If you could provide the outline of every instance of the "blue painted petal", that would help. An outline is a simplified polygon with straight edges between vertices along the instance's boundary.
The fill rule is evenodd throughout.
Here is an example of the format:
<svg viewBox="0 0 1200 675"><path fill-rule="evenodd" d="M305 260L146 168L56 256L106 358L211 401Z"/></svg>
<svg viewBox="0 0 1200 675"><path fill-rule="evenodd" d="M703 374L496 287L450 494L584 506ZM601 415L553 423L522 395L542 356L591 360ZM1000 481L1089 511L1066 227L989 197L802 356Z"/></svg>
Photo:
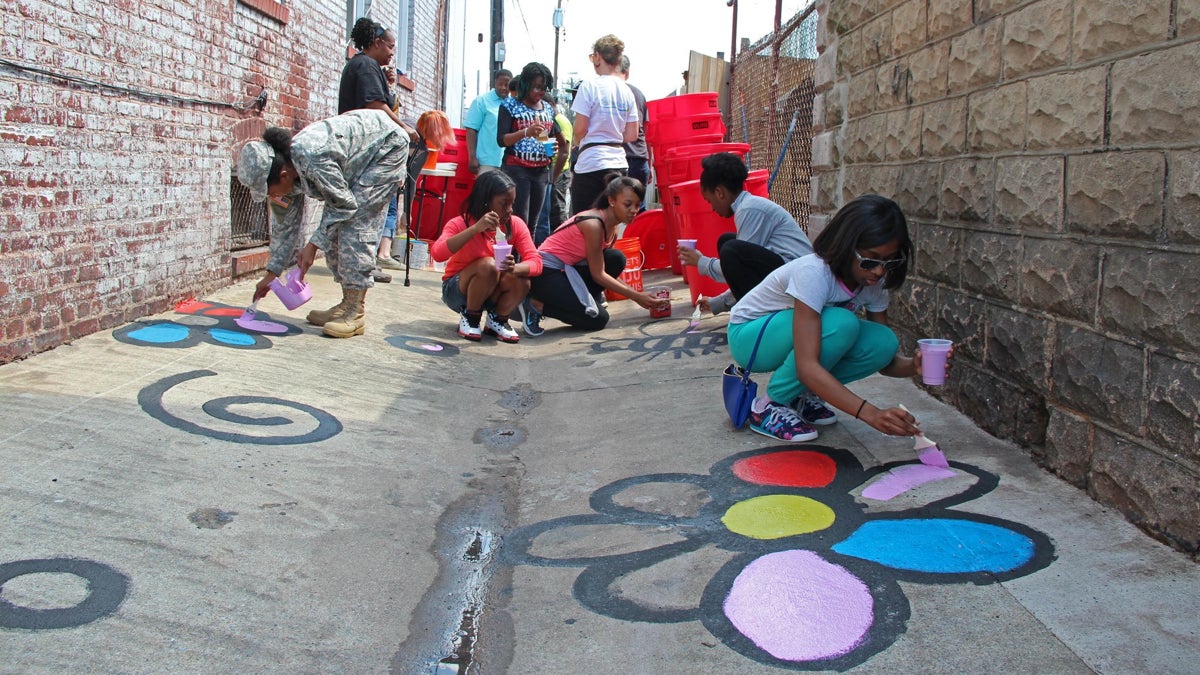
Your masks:
<svg viewBox="0 0 1200 675"><path fill-rule="evenodd" d="M949 519L907 519L903 520L880 520L867 522L844 541L834 546L833 550L842 554L876 562L897 569L934 573L974 573L981 572L1002 573L1018 568L1031 560L1035 550L1034 542L1026 536L1003 527L969 520Z"/></svg>
<svg viewBox="0 0 1200 675"><path fill-rule="evenodd" d="M218 328L213 328L208 331L211 337L219 342L237 346L249 346L255 344L255 337L244 333Z"/></svg>
<svg viewBox="0 0 1200 675"><path fill-rule="evenodd" d="M167 344L184 340L188 338L190 329L186 326L173 323L159 323L140 328L127 334L129 338L143 342L159 344Z"/></svg>

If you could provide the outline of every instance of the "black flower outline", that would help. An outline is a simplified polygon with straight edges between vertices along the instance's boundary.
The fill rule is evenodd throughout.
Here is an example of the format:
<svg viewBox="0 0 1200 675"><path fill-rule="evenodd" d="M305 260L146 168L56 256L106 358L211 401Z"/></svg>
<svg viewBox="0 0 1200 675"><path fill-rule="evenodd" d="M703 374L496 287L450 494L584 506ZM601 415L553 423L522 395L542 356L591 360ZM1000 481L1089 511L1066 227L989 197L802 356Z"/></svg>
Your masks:
<svg viewBox="0 0 1200 675"><path fill-rule="evenodd" d="M763 448L739 453L713 464L708 475L680 473L651 474L617 480L594 491L588 502L594 513L560 517L523 527L508 536L501 558L510 564L555 567L583 567L572 587L574 598L589 611L618 620L669 623L698 620L729 648L757 662L793 670L849 669L890 647L905 630L911 609L898 582L991 584L1024 576L1047 566L1054 560L1054 546L1047 535L1020 523L951 508L986 495L1000 484L997 474L955 461L950 466L977 479L968 489L918 507L883 513L867 513L867 508L851 492L878 475L913 462L892 462L867 471L852 453L840 449L804 444ZM774 657L740 632L726 615L722 606L739 574L753 561L767 554L791 550L810 550L864 582L873 600L873 624L851 650L839 657L795 662ZM1003 572L928 572L903 569L834 552L833 548L868 522L911 519L968 521L999 527L1027 538L1033 545L1033 553L1025 563ZM713 575L694 608L653 608L612 593L612 585L622 577L696 550L707 546L738 553ZM838 514L832 526L818 532L767 540L751 539L728 530L720 519L732 505L757 496L795 494L819 500ZM550 558L530 553L536 539L541 535L565 527L617 525L672 527L682 540L633 552L608 555ZM836 473L832 481L821 488L799 488L747 483L733 474L734 463L746 458L798 450L822 453L835 461ZM688 484L707 491L710 499L691 517L649 512L618 504L615 498L629 488L650 483Z"/></svg>
<svg viewBox="0 0 1200 675"><path fill-rule="evenodd" d="M236 321L245 308L213 302L190 300L178 304L175 308L176 313L186 316L199 316L217 322L210 326L197 326L178 321L164 320L136 321L116 329L111 333L117 341L132 345L162 348L187 348L203 344L210 344L231 349L252 350L267 349L273 346L273 342L264 333L239 326ZM140 330L163 325L180 327L187 337L171 342L151 342L137 339L133 334ZM249 344L235 344L214 338L209 332L214 329L245 335L254 341ZM289 323L274 320L287 328L286 332L269 334L278 337L288 336L303 333L301 329ZM267 313L259 310L259 315Z"/></svg>

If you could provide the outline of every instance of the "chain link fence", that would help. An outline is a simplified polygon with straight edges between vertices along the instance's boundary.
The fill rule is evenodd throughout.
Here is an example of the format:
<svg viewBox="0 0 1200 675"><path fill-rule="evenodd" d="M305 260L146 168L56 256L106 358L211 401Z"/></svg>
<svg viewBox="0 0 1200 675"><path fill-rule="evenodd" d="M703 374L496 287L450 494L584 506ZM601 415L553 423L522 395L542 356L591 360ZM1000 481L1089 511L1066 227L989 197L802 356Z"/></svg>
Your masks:
<svg viewBox="0 0 1200 675"><path fill-rule="evenodd" d="M817 55L816 42L817 15L814 3L797 13L776 32L765 37L741 52L736 59L731 80L729 137L732 142L748 143L753 147L747 162L751 170L766 169L771 173L770 198L789 211L807 233L810 208L811 153L815 67Z"/></svg>

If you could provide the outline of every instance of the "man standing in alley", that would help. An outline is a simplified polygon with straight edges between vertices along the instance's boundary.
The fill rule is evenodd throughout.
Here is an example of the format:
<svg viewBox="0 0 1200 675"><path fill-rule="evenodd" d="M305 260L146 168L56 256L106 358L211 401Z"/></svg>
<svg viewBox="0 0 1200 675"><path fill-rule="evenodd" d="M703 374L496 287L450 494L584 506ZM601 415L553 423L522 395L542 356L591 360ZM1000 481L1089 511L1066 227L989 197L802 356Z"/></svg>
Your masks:
<svg viewBox="0 0 1200 675"><path fill-rule="evenodd" d="M635 86L627 82L630 68L630 58L626 55L622 54L618 73L634 94L639 117L638 138L634 142L623 143L628 167L628 175L638 180L644 185L648 184L649 178L649 172L648 161L649 157L645 134L645 130L647 107L645 95Z"/></svg>
<svg viewBox="0 0 1200 675"><path fill-rule="evenodd" d="M497 132L498 111L502 101L509 96L509 84L513 75L508 69L499 69L496 74L493 83L493 89L477 97L470 106L464 124L467 136L468 169L474 174L499 169L502 163L504 151L496 142Z"/></svg>

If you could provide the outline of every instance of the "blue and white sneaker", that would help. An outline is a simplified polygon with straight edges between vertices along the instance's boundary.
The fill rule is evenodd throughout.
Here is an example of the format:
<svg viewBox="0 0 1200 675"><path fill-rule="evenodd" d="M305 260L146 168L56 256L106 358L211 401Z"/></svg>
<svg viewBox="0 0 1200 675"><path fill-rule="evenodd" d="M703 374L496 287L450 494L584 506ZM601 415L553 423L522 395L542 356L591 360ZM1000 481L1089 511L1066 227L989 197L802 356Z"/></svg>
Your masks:
<svg viewBox="0 0 1200 675"><path fill-rule="evenodd" d="M797 442L809 441L817 438L819 434L817 430L803 419L799 417L793 409L788 406L767 401L762 411L753 410L760 404L756 401L751 411L749 420L751 430L757 433L784 441Z"/></svg>
<svg viewBox="0 0 1200 675"><path fill-rule="evenodd" d="M523 318L522 322L526 333L529 337L534 338L542 335L545 331L540 325L543 315L532 307L530 300L527 297L519 306Z"/></svg>
<svg viewBox="0 0 1200 675"><path fill-rule="evenodd" d="M826 405L822 399L811 392L806 392L799 397L792 406L803 419L811 425L820 426L831 425L837 423L837 414Z"/></svg>

